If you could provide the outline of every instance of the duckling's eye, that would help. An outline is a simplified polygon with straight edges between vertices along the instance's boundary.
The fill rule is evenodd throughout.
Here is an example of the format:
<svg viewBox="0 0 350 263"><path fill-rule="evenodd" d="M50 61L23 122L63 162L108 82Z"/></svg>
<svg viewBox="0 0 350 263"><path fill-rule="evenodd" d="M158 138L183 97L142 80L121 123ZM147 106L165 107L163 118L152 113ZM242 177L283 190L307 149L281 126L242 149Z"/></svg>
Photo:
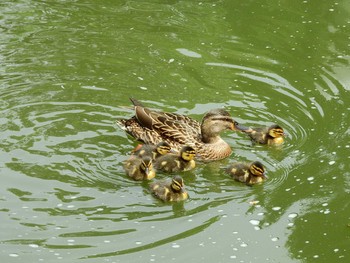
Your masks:
<svg viewBox="0 0 350 263"><path fill-rule="evenodd" d="M262 169L256 166L253 166L253 168L256 174L263 174L264 172Z"/></svg>
<svg viewBox="0 0 350 263"><path fill-rule="evenodd" d="M159 152L164 154L169 152L170 150L170 148L168 147L160 147L159 149L158 147L158 152Z"/></svg>
<svg viewBox="0 0 350 263"><path fill-rule="evenodd" d="M174 180L173 182L173 186L174 190L175 190L179 191L181 188L181 187L180 183Z"/></svg>
<svg viewBox="0 0 350 263"><path fill-rule="evenodd" d="M280 135L284 133L283 130L278 129L274 129L273 131L275 134L279 134Z"/></svg>
<svg viewBox="0 0 350 263"><path fill-rule="evenodd" d="M186 152L187 153L183 153L185 154L183 155L185 159L190 157L192 155L190 153Z"/></svg>
<svg viewBox="0 0 350 263"><path fill-rule="evenodd" d="M237 126L240 124L236 121L234 121L234 125Z"/></svg>
<svg viewBox="0 0 350 263"><path fill-rule="evenodd" d="M146 168L146 164L143 162L141 162L141 168L144 169Z"/></svg>

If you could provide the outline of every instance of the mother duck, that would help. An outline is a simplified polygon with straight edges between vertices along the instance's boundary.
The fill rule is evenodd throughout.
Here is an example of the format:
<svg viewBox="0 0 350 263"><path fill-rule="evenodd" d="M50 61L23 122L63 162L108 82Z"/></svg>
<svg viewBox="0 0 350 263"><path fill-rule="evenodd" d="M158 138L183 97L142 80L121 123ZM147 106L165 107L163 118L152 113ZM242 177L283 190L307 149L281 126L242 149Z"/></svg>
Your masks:
<svg viewBox="0 0 350 263"><path fill-rule="evenodd" d="M172 149L179 151L183 145L192 146L196 151L199 159L206 161L219 160L228 157L232 152L231 147L220 137L220 133L225 130L238 130L242 131L246 129L233 120L229 113L223 109L213 109L207 112L204 116L201 123L187 116L177 114L150 110L142 105L138 100L131 98L130 99L134 106L135 114L131 119L122 119L117 121L118 125L129 134L138 140L150 144L157 144L163 141L168 143Z"/></svg>

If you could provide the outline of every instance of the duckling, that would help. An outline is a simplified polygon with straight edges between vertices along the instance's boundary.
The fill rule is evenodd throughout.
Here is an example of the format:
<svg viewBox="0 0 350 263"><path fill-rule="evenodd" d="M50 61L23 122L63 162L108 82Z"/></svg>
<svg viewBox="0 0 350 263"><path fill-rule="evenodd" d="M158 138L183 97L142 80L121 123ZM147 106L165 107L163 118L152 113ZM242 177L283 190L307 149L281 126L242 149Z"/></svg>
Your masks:
<svg viewBox="0 0 350 263"><path fill-rule="evenodd" d="M140 144L134 149L133 154L139 157L147 156L151 156L151 157L153 161L159 157L168 153L171 151L171 148L169 144L165 142L162 141L156 145L146 144Z"/></svg>
<svg viewBox="0 0 350 263"><path fill-rule="evenodd" d="M265 144L270 145L280 145L284 142L284 138L286 135L284 132L283 128L278 125L275 124L268 127L251 128L249 129L243 130L243 132L247 133L251 139L253 143Z"/></svg>
<svg viewBox="0 0 350 263"><path fill-rule="evenodd" d="M258 161L256 161L249 164L245 163L237 162L231 164L226 170L235 180L246 183L247 185L251 185L263 182L267 178L265 174L265 169L262 163Z"/></svg>
<svg viewBox="0 0 350 263"><path fill-rule="evenodd" d="M171 181L167 180L154 182L150 184L150 189L153 195L158 198L164 201L182 201L188 199L189 196L187 192L184 188L184 182L182 177L177 175L173 177Z"/></svg>
<svg viewBox="0 0 350 263"><path fill-rule="evenodd" d="M192 145L202 160L208 161L224 159L232 153L231 147L219 136L223 131L228 130L234 131L248 129L240 125L231 117L230 113L223 109L212 109L205 114L201 122L199 122L187 116L173 113L154 111L143 106L140 102L135 99L130 98L134 106L135 115L129 119L121 119L116 122L119 126L134 138L145 143L154 144L164 141L168 143L172 149L179 151L183 145Z"/></svg>
<svg viewBox="0 0 350 263"><path fill-rule="evenodd" d="M137 157L134 157L130 158L124 162L124 168L125 170L127 175L135 180L149 180L155 177L155 172L153 168L152 159L150 156L145 156L141 158Z"/></svg>
<svg viewBox="0 0 350 263"><path fill-rule="evenodd" d="M195 162L194 157L195 159L196 154L195 150L190 146L183 146L181 149L179 154L168 153L168 154L162 156L155 160L155 161L154 165L157 170L161 170L165 172L170 172L188 171L194 168L195 168Z"/></svg>

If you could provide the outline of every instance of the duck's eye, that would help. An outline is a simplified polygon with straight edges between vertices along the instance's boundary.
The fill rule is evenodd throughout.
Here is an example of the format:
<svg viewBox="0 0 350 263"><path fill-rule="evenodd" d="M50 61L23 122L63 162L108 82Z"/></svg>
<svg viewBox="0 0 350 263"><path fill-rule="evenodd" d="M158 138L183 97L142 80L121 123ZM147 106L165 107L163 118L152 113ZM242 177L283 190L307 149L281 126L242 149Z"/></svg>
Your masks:
<svg viewBox="0 0 350 263"><path fill-rule="evenodd" d="M229 122L233 123L232 122L232 118L224 118L224 121Z"/></svg>
<svg viewBox="0 0 350 263"><path fill-rule="evenodd" d="M234 121L234 125L237 126L240 124L236 121Z"/></svg>

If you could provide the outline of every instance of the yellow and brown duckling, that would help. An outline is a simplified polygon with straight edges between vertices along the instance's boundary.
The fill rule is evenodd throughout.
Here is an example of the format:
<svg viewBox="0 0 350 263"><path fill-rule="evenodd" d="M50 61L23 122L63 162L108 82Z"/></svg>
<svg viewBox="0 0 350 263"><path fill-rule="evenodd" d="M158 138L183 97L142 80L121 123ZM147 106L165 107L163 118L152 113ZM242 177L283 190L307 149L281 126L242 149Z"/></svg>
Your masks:
<svg viewBox="0 0 350 263"><path fill-rule="evenodd" d="M160 170L166 172L174 172L187 171L191 170L195 168L195 161L194 159L196 155L196 151L190 146L183 146L180 151L179 154L169 153L162 156L161 156L155 160L154 167L158 170Z"/></svg>
<svg viewBox="0 0 350 263"><path fill-rule="evenodd" d="M140 144L134 149L133 154L134 155L140 157L149 156L154 160L163 155L168 154L171 150L171 148L169 144L165 142L162 141L156 145L146 144Z"/></svg>
<svg viewBox="0 0 350 263"><path fill-rule="evenodd" d="M153 168L152 159L150 156L138 157L135 156L130 158L124 162L124 168L126 172L127 175L135 180L149 180L155 177L155 171Z"/></svg>
<svg viewBox="0 0 350 263"><path fill-rule="evenodd" d="M162 141L167 142L174 150L179 151L183 145L191 145L199 155L202 160L219 160L228 157L232 151L231 147L220 137L220 133L226 130L242 130L246 129L233 120L229 113L223 109L213 109L207 112L202 119L201 123L187 116L174 113L161 112L151 110L145 107L137 100L131 99L132 103L134 104L135 116L129 119L122 119L117 121L118 125L129 134L138 140L150 144L156 144Z"/></svg>
<svg viewBox="0 0 350 263"><path fill-rule="evenodd" d="M227 169L226 171L232 176L232 178L236 180L248 184L246 185L251 185L263 182L267 178L265 174L265 168L261 162L257 161L251 163L247 163L237 162L231 164Z"/></svg>
<svg viewBox="0 0 350 263"><path fill-rule="evenodd" d="M184 182L182 177L177 175L178 176L174 176L171 180L160 181L154 182L150 184L150 189L153 195L158 198L164 201L182 201L188 199L189 196L187 192L184 187Z"/></svg>
<svg viewBox="0 0 350 263"><path fill-rule="evenodd" d="M253 143L265 144L270 145L280 145L284 142L284 138L286 135L282 127L278 125L275 124L268 127L250 128L242 131L248 134L251 139Z"/></svg>

